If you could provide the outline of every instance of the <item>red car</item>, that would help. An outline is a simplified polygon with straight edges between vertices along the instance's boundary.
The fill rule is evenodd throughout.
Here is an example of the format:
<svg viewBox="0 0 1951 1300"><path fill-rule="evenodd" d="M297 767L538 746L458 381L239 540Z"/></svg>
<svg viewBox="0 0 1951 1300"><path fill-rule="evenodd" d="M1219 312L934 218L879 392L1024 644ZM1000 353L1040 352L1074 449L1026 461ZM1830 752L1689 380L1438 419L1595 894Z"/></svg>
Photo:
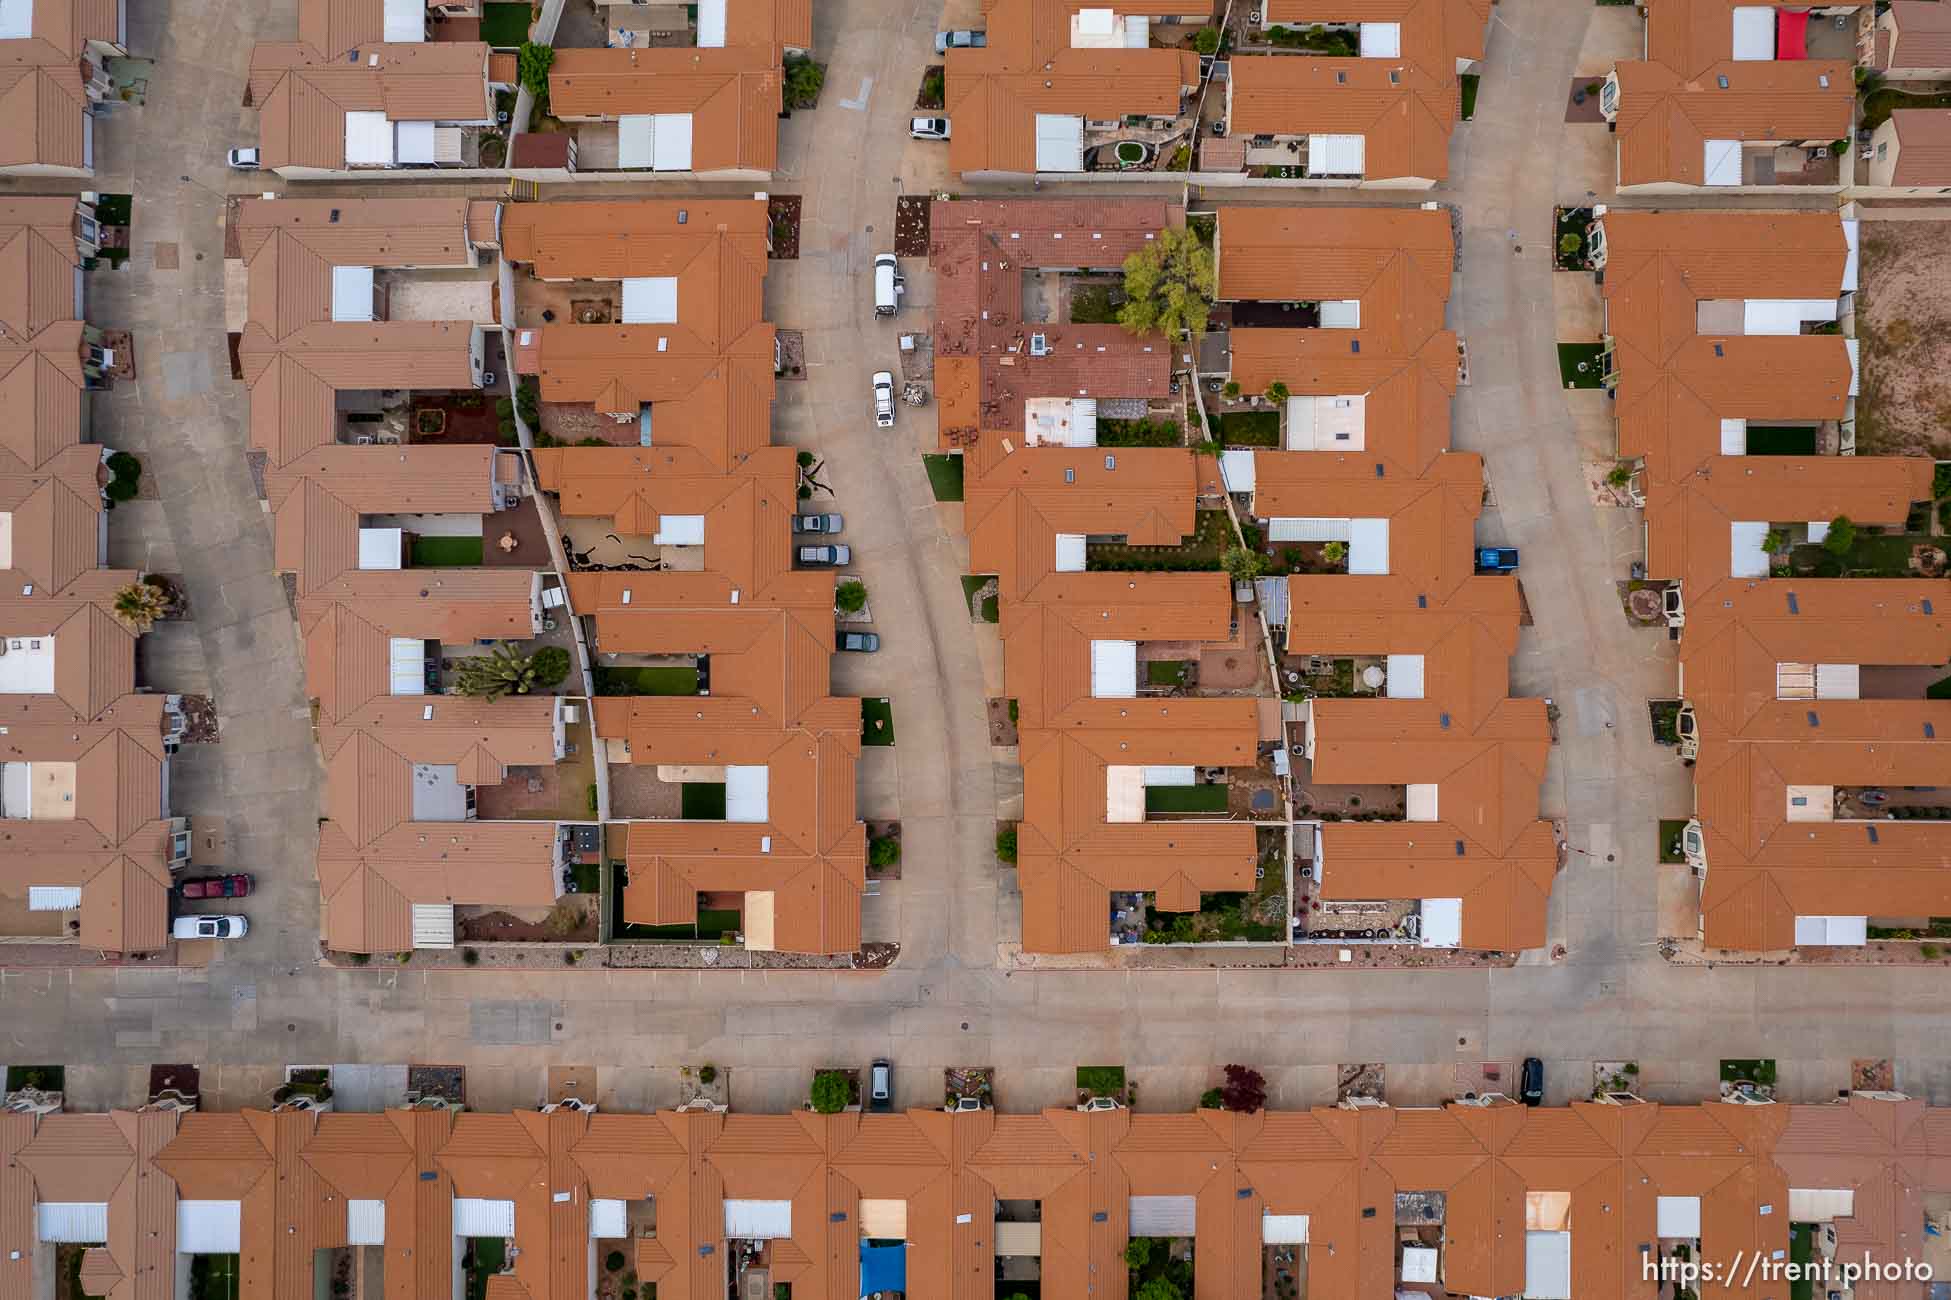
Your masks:
<svg viewBox="0 0 1951 1300"><path fill-rule="evenodd" d="M180 884L180 896L185 899L239 898L251 894L252 878L249 874L233 874L185 879Z"/></svg>

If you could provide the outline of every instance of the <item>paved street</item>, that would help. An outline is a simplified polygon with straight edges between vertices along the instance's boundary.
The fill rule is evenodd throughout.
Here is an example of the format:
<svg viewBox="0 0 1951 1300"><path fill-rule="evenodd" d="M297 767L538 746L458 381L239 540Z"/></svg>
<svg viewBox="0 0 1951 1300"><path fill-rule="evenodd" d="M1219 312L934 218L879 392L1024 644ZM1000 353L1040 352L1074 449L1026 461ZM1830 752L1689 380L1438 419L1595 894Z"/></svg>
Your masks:
<svg viewBox="0 0 1951 1300"><path fill-rule="evenodd" d="M810 1067L893 1056L902 1105L931 1103L941 1065L994 1064L1008 1109L1067 1100L1076 1063L1128 1063L1147 1109L1189 1105L1227 1059L1258 1064L1281 1107L1332 1100L1336 1062L1388 1061L1392 1101L1429 1101L1447 1093L1455 1064L1546 1056L1553 1102L1586 1091L1589 1059L1637 1057L1647 1096L1691 1099L1710 1092L1719 1056L1776 1056L1785 1096L1818 1099L1846 1085L1850 1057L1893 1056L1902 1089L1951 1103L1951 1049L1941 1044L1941 973L1918 968L1672 968L1655 953L1655 818L1690 808L1685 774L1648 736L1643 700L1673 690L1673 649L1660 633L1627 630L1613 585L1638 547L1638 515L1588 505L1580 477L1581 448L1610 446L1604 405L1568 407L1554 359L1551 204L1605 196L1606 143L1560 123L1564 92L1591 24L1631 10L1514 0L1495 8L1477 119L1457 131L1451 187L1432 196L1331 194L1318 201L1451 201L1464 215L1463 267L1451 319L1470 345L1471 381L1456 405L1456 445L1486 456L1496 500L1481 539L1521 546L1533 626L1513 669L1517 694L1552 696L1563 713L1544 803L1576 850L1553 895L1551 935L1568 953L1493 972L1010 971L998 959L1016 929L1013 888L992 857L998 796L1011 788L989 749L982 704L1000 678L994 630L970 625L957 579L967 564L958 508L934 505L917 453L932 442L933 412L902 409L896 429L876 432L868 415L867 374L896 364L895 334L927 326L933 293L926 267L909 262L907 307L894 324L872 316L866 267L892 240L895 195L944 189L946 149L906 138L911 99L942 11L933 0L820 0L815 53L831 62L822 107L783 124L781 192L805 195L801 260L771 266L768 318L806 333L808 378L780 384L776 437L823 454L885 648L835 660L836 692L893 696L898 745L863 762L863 811L904 820L904 878L867 902L866 935L901 941L903 960L887 974L425 971L386 963L339 973L315 967L317 778L292 621L271 568L270 534L246 474L243 388L229 380L223 337L221 195L280 187L226 175L220 155L256 127L239 103L250 43L294 31L290 2L177 0L132 8L132 48L158 57L148 104L102 124L100 189L136 194L131 267L90 279L91 318L134 329L141 378L95 406L98 437L141 454L162 498L127 504L112 519L114 560L185 576L196 617L144 646L150 685L214 692L225 730L221 745L183 753L172 773L178 810L230 818L233 863L259 875L251 936L205 968L9 972L0 976L1 1059L69 1062L69 1091L79 1105L129 1102L147 1061L200 1061L217 1105L258 1101L283 1062L462 1062L476 1106L534 1103L547 1062L599 1066L605 1106L673 1103L681 1063L730 1067L734 1105L764 1109L801 1101ZM14 180L5 188L39 193L79 187Z"/></svg>

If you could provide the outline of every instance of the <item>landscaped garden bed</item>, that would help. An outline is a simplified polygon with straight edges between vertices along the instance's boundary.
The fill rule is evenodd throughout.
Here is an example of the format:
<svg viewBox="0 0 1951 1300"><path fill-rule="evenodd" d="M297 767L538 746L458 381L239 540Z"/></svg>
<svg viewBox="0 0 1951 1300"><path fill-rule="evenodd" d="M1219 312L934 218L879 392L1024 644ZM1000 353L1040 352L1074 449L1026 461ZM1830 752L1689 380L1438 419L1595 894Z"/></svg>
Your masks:
<svg viewBox="0 0 1951 1300"><path fill-rule="evenodd" d="M1277 410L1226 411L1219 416L1219 441L1226 446L1251 447L1255 446L1276 447L1280 445L1281 429L1281 413Z"/></svg>
<svg viewBox="0 0 1951 1300"><path fill-rule="evenodd" d="M626 666L622 667L597 665L593 670L596 693L600 696L692 696L698 693L700 676L697 668L685 666Z"/></svg>
<svg viewBox="0 0 1951 1300"><path fill-rule="evenodd" d="M1184 445L1184 439L1179 422L1167 418L1155 419L1149 418L1133 419L1099 418L1096 425L1098 447L1175 447Z"/></svg>
<svg viewBox="0 0 1951 1300"><path fill-rule="evenodd" d="M863 720L862 741L864 745L891 746L895 744L895 735L892 718L891 701L886 697L862 698L862 716Z"/></svg>
<svg viewBox="0 0 1951 1300"><path fill-rule="evenodd" d="M1231 526L1224 510L1200 510L1197 515L1197 528L1194 537L1178 545L1156 546L1136 546L1120 543L1095 543L1087 545L1086 566L1089 571L1208 571L1222 569L1221 556L1234 542Z"/></svg>
<svg viewBox="0 0 1951 1300"><path fill-rule="evenodd" d="M944 105L945 79L945 65L929 65L924 71L914 104L917 110L941 110Z"/></svg>
<svg viewBox="0 0 1951 1300"><path fill-rule="evenodd" d="M414 567L479 567L483 564L484 547L482 537L415 535L411 547L411 562Z"/></svg>
<svg viewBox="0 0 1951 1300"><path fill-rule="evenodd" d="M1556 270L1582 272L1592 270L1587 230L1593 218L1592 209L1584 207L1567 208L1558 206L1554 211L1554 264Z"/></svg>
<svg viewBox="0 0 1951 1300"><path fill-rule="evenodd" d="M1569 343L1559 342L1557 346L1561 378L1567 389L1597 389L1603 386L1603 355L1605 348L1604 343Z"/></svg>
<svg viewBox="0 0 1951 1300"><path fill-rule="evenodd" d="M800 236L802 195L771 195L768 199L768 217L770 236L769 258L773 260L796 260L800 255Z"/></svg>
<svg viewBox="0 0 1951 1300"><path fill-rule="evenodd" d="M1688 819L1660 819L1658 823L1658 861L1664 864L1684 863L1683 835Z"/></svg>
<svg viewBox="0 0 1951 1300"><path fill-rule="evenodd" d="M961 455L937 454L926 454L922 458L936 502L960 502L964 500L964 467Z"/></svg>

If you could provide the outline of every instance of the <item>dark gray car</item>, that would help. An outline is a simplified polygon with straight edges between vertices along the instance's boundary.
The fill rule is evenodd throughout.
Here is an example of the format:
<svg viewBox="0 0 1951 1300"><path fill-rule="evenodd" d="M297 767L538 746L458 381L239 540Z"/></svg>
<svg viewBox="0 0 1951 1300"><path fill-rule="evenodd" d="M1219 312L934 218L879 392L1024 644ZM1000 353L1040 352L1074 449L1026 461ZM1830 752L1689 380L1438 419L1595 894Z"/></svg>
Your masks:
<svg viewBox="0 0 1951 1300"><path fill-rule="evenodd" d="M834 513L824 514L798 514L793 517L792 531L797 534L812 534L831 535L842 531L844 527L844 519L840 514Z"/></svg>
<svg viewBox="0 0 1951 1300"><path fill-rule="evenodd" d="M837 634L836 641L837 649L841 651L865 653L872 653L878 651L880 642L877 634L870 632L854 632L842 631Z"/></svg>
<svg viewBox="0 0 1951 1300"><path fill-rule="evenodd" d="M943 54L949 49L986 48L986 31L966 30L938 31L935 40L935 50L938 55Z"/></svg>

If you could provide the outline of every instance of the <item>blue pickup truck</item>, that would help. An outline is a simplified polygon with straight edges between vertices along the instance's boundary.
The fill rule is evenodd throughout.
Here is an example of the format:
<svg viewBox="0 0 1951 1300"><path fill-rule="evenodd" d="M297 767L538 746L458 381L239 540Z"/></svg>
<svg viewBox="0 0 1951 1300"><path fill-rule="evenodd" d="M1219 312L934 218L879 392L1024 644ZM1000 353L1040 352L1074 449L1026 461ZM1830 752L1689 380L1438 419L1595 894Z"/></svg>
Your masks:
<svg viewBox="0 0 1951 1300"><path fill-rule="evenodd" d="M1475 571L1479 574L1507 574L1515 572L1519 565L1519 551L1514 548L1483 547L1476 550Z"/></svg>

